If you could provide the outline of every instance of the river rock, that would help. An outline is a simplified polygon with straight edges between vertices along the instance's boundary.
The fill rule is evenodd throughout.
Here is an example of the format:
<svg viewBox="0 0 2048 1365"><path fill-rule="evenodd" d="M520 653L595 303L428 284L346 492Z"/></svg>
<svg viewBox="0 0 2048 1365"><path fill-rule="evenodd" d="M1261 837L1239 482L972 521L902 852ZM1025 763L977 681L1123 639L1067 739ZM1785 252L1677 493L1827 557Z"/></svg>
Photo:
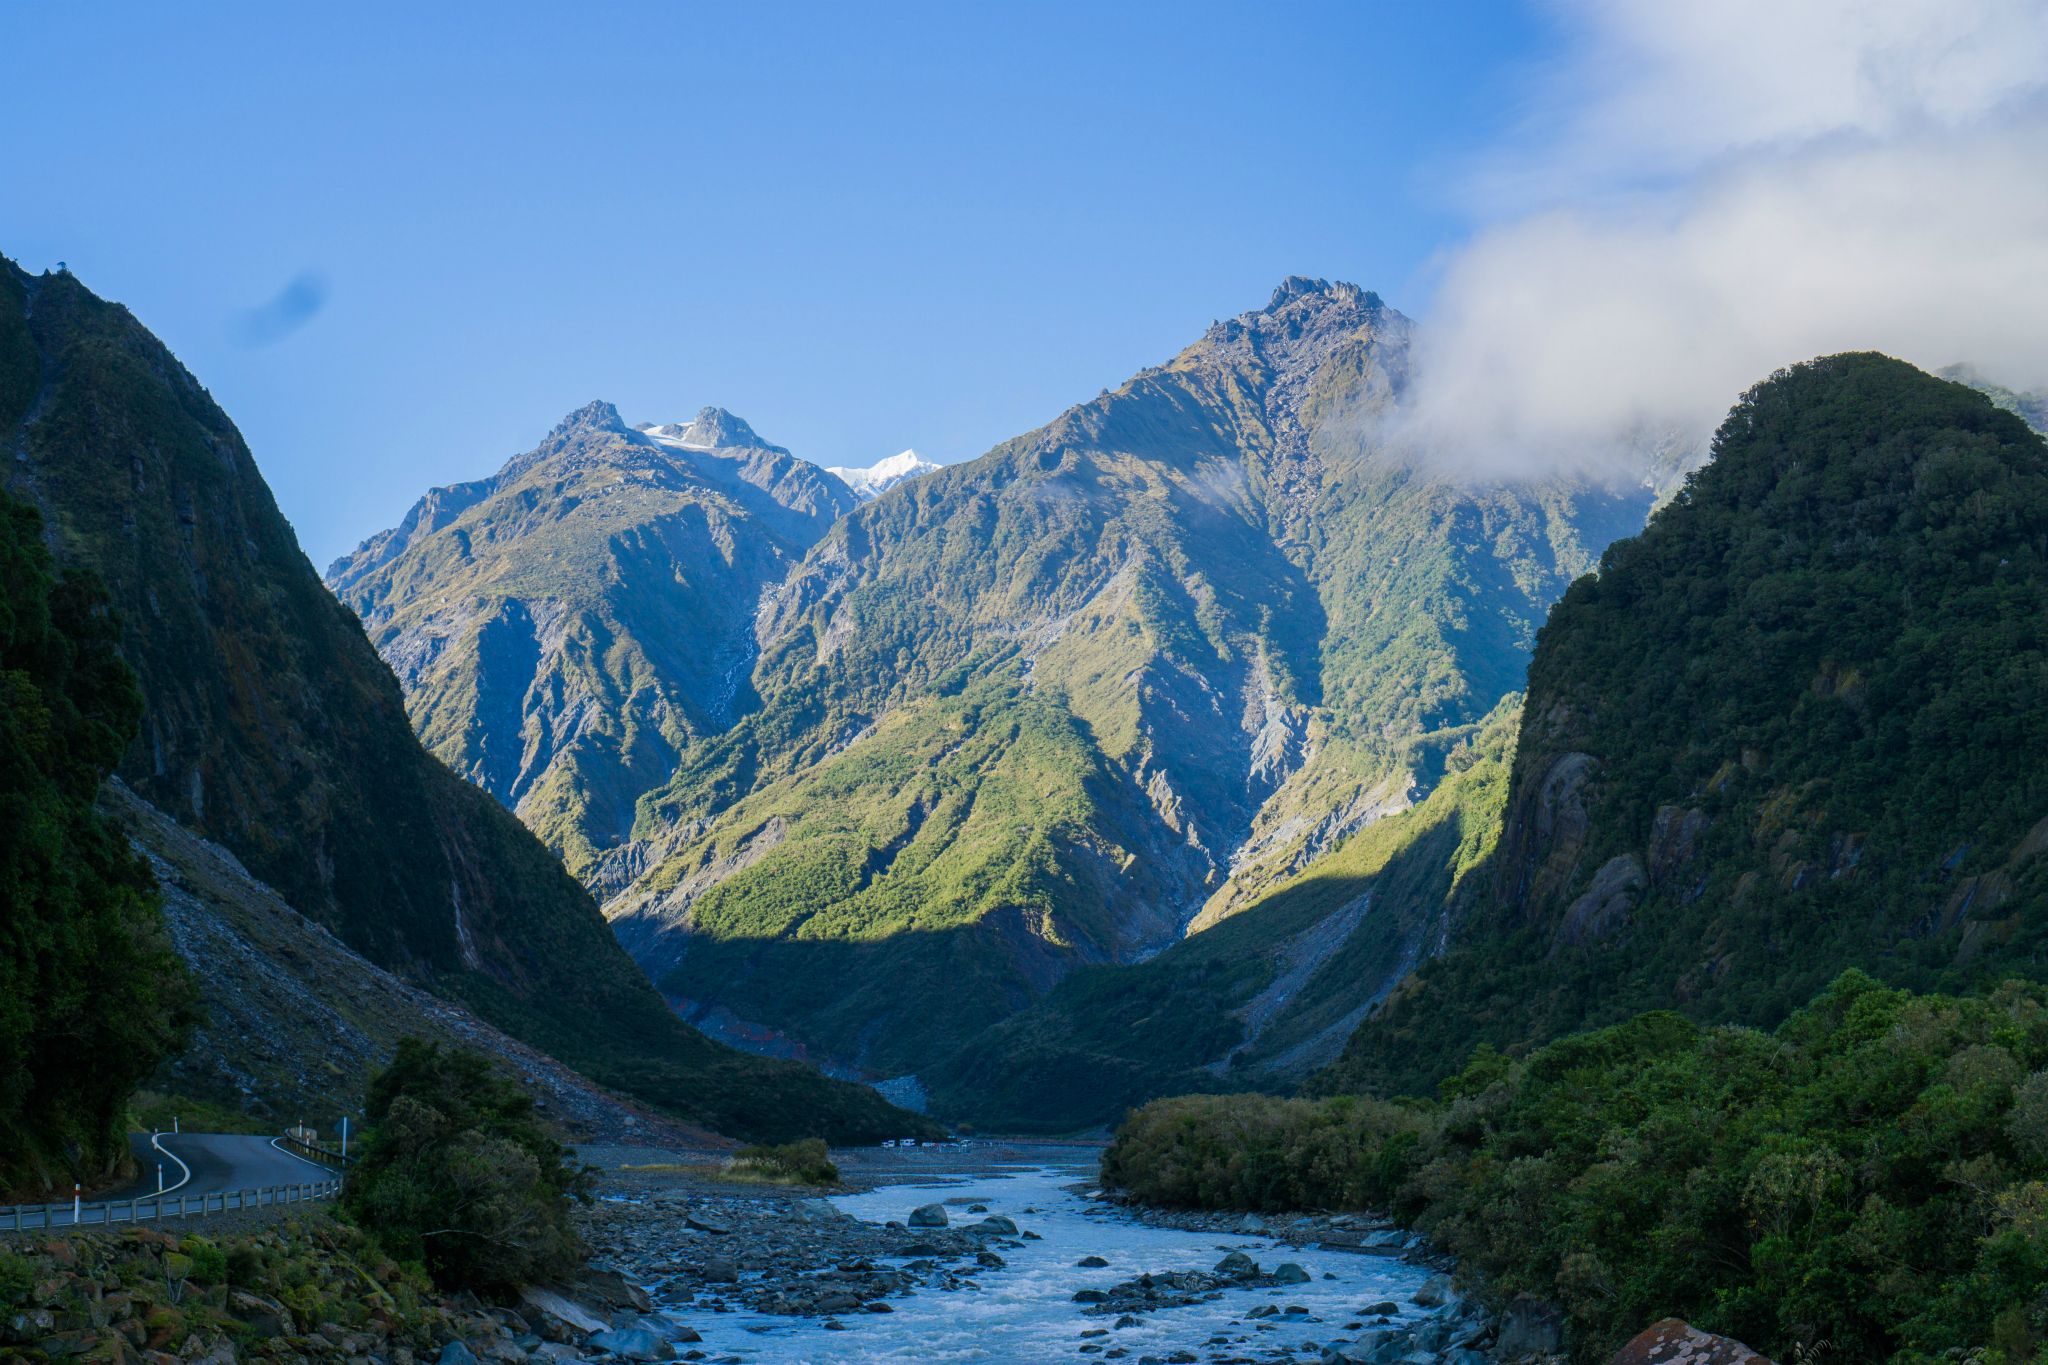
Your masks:
<svg viewBox="0 0 2048 1365"><path fill-rule="evenodd" d="M1311 1276L1298 1263L1286 1262L1277 1266L1272 1273L1273 1280L1276 1285L1289 1285L1310 1282Z"/></svg>
<svg viewBox="0 0 2048 1365"><path fill-rule="evenodd" d="M1214 1268L1215 1273L1230 1276L1244 1278L1254 1277L1260 1274L1259 1264L1243 1251L1231 1251Z"/></svg>
<svg viewBox="0 0 2048 1365"><path fill-rule="evenodd" d="M991 1215L968 1227L966 1231L973 1234L996 1236L1016 1236L1019 1228L1014 1221L1004 1215Z"/></svg>
<svg viewBox="0 0 2048 1365"><path fill-rule="evenodd" d="M1511 1361L1530 1355L1549 1355L1561 1349L1563 1334L1563 1321L1560 1309L1525 1293L1516 1297L1503 1313L1494 1353L1497 1359Z"/></svg>
<svg viewBox="0 0 2048 1365"><path fill-rule="evenodd" d="M908 1217L908 1226L914 1228L946 1228L949 1224L949 1215L942 1204L934 1203L917 1207Z"/></svg>
<svg viewBox="0 0 2048 1365"><path fill-rule="evenodd" d="M665 1339L653 1332L643 1328L620 1328L594 1334L585 1342L588 1347L633 1360L648 1361L662 1361L675 1359L674 1347ZM443 1365L448 1365L444 1357Z"/></svg>
<svg viewBox="0 0 2048 1365"><path fill-rule="evenodd" d="M1677 1318L1667 1318L1654 1324L1629 1342L1612 1358L1611 1365L1773 1365L1768 1359L1739 1342L1702 1331Z"/></svg>
<svg viewBox="0 0 2048 1365"><path fill-rule="evenodd" d="M723 1257L716 1257L705 1261L700 1272L701 1276L707 1283L720 1284L737 1284L740 1278L737 1266L730 1260Z"/></svg>
<svg viewBox="0 0 2048 1365"><path fill-rule="evenodd" d="M451 1340L443 1346L438 1358L439 1365L478 1365L477 1358L467 1345L459 1340Z"/></svg>
<svg viewBox="0 0 2048 1365"><path fill-rule="evenodd" d="M1452 1284L1449 1278L1443 1275L1432 1275L1416 1291L1412 1297L1412 1302L1421 1307L1439 1307L1449 1300L1452 1292Z"/></svg>
<svg viewBox="0 0 2048 1365"><path fill-rule="evenodd" d="M1081 1268L1106 1268L1109 1263L1105 1258L1097 1255L1091 1255L1082 1258L1075 1264Z"/></svg>

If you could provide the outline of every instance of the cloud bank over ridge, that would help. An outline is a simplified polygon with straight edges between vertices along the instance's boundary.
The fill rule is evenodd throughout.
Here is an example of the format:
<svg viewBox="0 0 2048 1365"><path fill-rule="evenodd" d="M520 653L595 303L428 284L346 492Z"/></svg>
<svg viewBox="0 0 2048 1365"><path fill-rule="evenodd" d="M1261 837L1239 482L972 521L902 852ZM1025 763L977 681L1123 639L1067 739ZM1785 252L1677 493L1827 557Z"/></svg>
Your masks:
<svg viewBox="0 0 2048 1365"><path fill-rule="evenodd" d="M1404 433L1446 461L1491 473L1600 464L1645 430L1704 438L1739 391L1779 367L1830 350L1880 349L1929 367L1968 360L1993 379L2022 388L2048 384L2048 0L1733 0L1697 8L1641 0L1577 0L1561 10L1571 37L1566 56L1542 74L1527 123L1472 174L1465 191L1488 223L1444 261Z"/></svg>

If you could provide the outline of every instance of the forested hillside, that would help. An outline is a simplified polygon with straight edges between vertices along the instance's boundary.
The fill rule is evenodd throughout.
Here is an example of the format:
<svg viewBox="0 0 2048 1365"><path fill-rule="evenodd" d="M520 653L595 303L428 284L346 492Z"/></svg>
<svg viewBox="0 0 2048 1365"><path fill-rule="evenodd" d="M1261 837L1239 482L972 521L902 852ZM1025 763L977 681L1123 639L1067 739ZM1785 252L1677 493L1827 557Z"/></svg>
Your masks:
<svg viewBox="0 0 2048 1365"><path fill-rule="evenodd" d="M0 1197L37 1195L108 1178L127 1160L125 1113L135 1085L180 1044L191 1023L192 986L165 935L157 884L120 832L94 808L100 788L133 739L143 707L133 674L118 657L104 593L90 575L57 575L41 539L42 525L34 510L0 490L0 830L0 1046ZM0 422L19 411L0 394Z"/></svg>
<svg viewBox="0 0 2048 1365"><path fill-rule="evenodd" d="M1429 964L1358 1035L1323 1087L1426 1089L1483 1041L1509 1048L1667 1005L1702 1020L1772 1025L1846 966L1914 987L1960 988L2009 974L2048 977L2048 707L2048 445L2020 419L1974 390L1878 355L1847 353L1787 370L1746 393L1716 437L1713 458L1639 536L1609 548L1598 575L1575 584L1552 614L1536 650L1499 851L1446 956Z"/></svg>
<svg viewBox="0 0 2048 1365"><path fill-rule="evenodd" d="M118 614L120 652L135 671L144 701L139 732L120 757L119 774L145 799L232 852L258 877L365 956L470 1004L487 1018L611 1085L723 1130L764 1135L892 1132L902 1121L870 1092L720 1048L675 1020L614 943L588 895L508 811L425 752L411 732L397 685L350 613L321 586L235 428L187 371L125 309L98 299L69 274L31 276L0 262L0 397L8 484L43 512L59 563L99 574Z"/></svg>

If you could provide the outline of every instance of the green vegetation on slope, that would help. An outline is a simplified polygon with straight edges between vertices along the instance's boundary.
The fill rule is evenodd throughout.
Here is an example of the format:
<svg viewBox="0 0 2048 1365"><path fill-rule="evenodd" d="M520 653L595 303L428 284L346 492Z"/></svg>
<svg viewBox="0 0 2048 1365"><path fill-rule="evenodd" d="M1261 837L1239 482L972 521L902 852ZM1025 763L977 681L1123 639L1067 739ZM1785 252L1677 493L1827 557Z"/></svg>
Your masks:
<svg viewBox="0 0 2048 1365"><path fill-rule="evenodd" d="M678 1022L617 946L588 895L510 813L423 751L409 728L398 687L351 614L326 591L303 556L238 432L187 371L126 310L98 299L69 275L31 277L0 261L0 418L25 460L9 460L4 475L50 522L60 562L99 573L119 614L121 654L139 675L145 709L119 773L153 805L233 852L251 871L365 957L467 1002L487 1019L602 1082L697 1121L741 1136L778 1139L825 1132L850 1141L901 1130L903 1117L868 1090L828 1081L806 1068L734 1054Z"/></svg>
<svg viewBox="0 0 2048 1365"><path fill-rule="evenodd" d="M1747 393L1716 438L1714 458L1636 539L1620 542L1556 607L1537 648L1492 892L1459 931L1456 944L1364 1027L1326 1088L1423 1090L1475 1038L1508 1048L1672 1003L1694 1018L1771 1024L1848 965L1918 988L1950 988L2012 972L2048 976L2048 766L2048 468L2043 440L1978 393L1881 356L1851 353L1795 367Z"/></svg>
<svg viewBox="0 0 2048 1365"><path fill-rule="evenodd" d="M2048 989L2014 981L1969 1000L1888 989L1852 971L1769 1034L1730 1025L1707 1029L1664 1011L1552 1043L1517 1062L1483 1048L1433 1102L1196 1097L1158 1102L1131 1116L1104 1157L1104 1179L1150 1202L1183 1207L1392 1209L1501 1297L1529 1291L1567 1310L1575 1360L1600 1362L1649 1321L1673 1315L1751 1343L1775 1357L1921 1364L1975 1350L1987 1365L2035 1365L2048 1360Z"/></svg>
<svg viewBox="0 0 2048 1365"><path fill-rule="evenodd" d="M1440 931L1453 898L1492 849L1504 800L1515 710L1512 699L1441 760L1446 776L1422 805L1378 821L1257 902L1141 964L1078 969L1035 1005L979 1036L926 1077L938 1112L996 1131L1064 1132L1114 1123L1132 1106L1167 1093L1285 1087L1336 1051L1380 991L1404 974Z"/></svg>
<svg viewBox="0 0 2048 1365"><path fill-rule="evenodd" d="M588 876L599 853L628 837L638 797L666 781L687 741L723 728L743 705L756 601L855 499L828 474L759 439L744 422L713 408L671 440L629 429L609 403L593 403L569 415L536 447L485 480L430 491L398 527L372 538L328 569L328 583L357 614L405 689L407 708L427 748L513 809L580 877Z"/></svg>
<svg viewBox="0 0 2048 1365"><path fill-rule="evenodd" d="M155 880L93 803L100 787L131 741L142 708L132 672L119 660L102 590L87 577L54 575L35 511L0 491L0 1135L0 1194L35 1194L79 1180L94 1184L116 1173L127 1160L124 1118L132 1091L188 1029L192 985L164 936Z"/></svg>
<svg viewBox="0 0 2048 1365"><path fill-rule="evenodd" d="M780 1028L841 1061L923 1071L1078 967L1141 960L1177 941L1191 920L1223 920L1381 816L1427 796L1458 738L1515 689L1541 613L1611 537L1640 527L1650 492L1564 484L1486 488L1444 476L1381 441L1377 420L1405 380L1409 323L1375 296L1347 285L1290 279L1266 308L1219 324L1182 354L972 462L925 475L842 518L763 605L753 686L761 706L724 733L686 746L672 782L642 803L634 840L614 863L639 879L604 902L624 941L659 980L680 960L675 989ZM978 724L1044 736L1028 766L1041 788L959 826L958 845L992 853L1013 846L1024 882L1013 913L958 858L940 867L946 825L895 848L933 783L923 726L981 683L1019 691L1013 702L980 705ZM917 985L892 993L873 980L882 937L899 938ZM860 793L845 793L836 767L861 755ZM952 989L933 993L931 963L943 963ZM963 770L975 742L938 767ZM730 902L703 889L730 876ZM933 935L935 917L963 924Z"/></svg>
<svg viewBox="0 0 2048 1365"><path fill-rule="evenodd" d="M1024 688L1014 671L899 708L847 750L757 791L646 885L660 915L685 919L692 932L678 960L659 980L673 996L716 1000L755 1022L796 1029L835 1055L887 1072L909 1070L930 1054L933 1037L967 1037L1023 1005L1057 976L1061 953L1099 961L1112 957L1159 887L1139 861L1116 843L1115 785L1058 695ZM622 927L629 946L644 929L631 922Z"/></svg>

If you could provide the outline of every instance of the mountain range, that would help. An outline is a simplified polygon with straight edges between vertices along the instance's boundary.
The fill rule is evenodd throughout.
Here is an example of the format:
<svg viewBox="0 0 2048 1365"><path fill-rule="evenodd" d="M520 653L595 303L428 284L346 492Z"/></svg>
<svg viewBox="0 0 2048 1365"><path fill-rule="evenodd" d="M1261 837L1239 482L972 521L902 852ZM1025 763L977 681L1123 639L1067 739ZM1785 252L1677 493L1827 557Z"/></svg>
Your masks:
<svg viewBox="0 0 2048 1365"><path fill-rule="evenodd" d="M684 1120L742 1136L879 1137L916 1125L853 1076L954 1120L1003 1129L1085 1129L1163 1093L1246 1088L1425 1093L1483 1043L1512 1054L1652 1008L1771 1026L1846 967L1940 990L2047 971L2037 905L2048 892L2048 793L2034 769L2048 661L2048 464L2042 399L1864 354L1822 358L1744 394L1708 452L1662 442L1622 473L1479 477L1426 458L1388 420L1410 385L1415 326L1368 290L1298 276L1171 358L966 464L920 469L902 456L848 478L806 462L717 407L685 423L627 425L609 403L587 403L491 477L436 490L317 579L228 418L147 330L67 276L0 268L0 408L16 575L40 708L85 716L117 777L73 824L91 848L125 837L148 868L107 860L109 884L158 887L173 948L198 970L200 1029L153 1083L253 1113L320 1094L319 1058L360 1080L404 1031L481 1043L585 1126ZM92 717L128 714L120 684L66 665L113 646L142 697L133 743ZM167 984L162 1014L135 1024L167 1041L183 1006ZM103 774L50 768L55 785L82 801Z"/></svg>
<svg viewBox="0 0 2048 1365"><path fill-rule="evenodd" d="M929 1074L1083 966L1136 963L1243 910L1379 820L1423 805L1517 691L1543 614L1614 538L1634 532L1683 467L1684 450L1648 457L1632 477L1476 481L1439 468L1390 437L1382 420L1408 384L1413 324L1367 290L1297 276L1259 309L1218 324L1179 355L971 462L939 468L830 515L827 501L730 503L711 535L683 538L664 529L683 499L625 492L683 476L675 466L744 447L765 471L780 456L720 414L721 435L682 447L589 407L491 481L439 491L328 574L406 685L412 720L434 750L518 810L602 901L617 933L676 1007L724 1036L788 1048L859 1075ZM1391 982L1359 980L1286 1065L1304 1071L1342 1047L1345 1019ZM1349 935L1326 929L1312 946L1300 925L1252 950L1259 962L1328 957ZM717 602L721 615L677 611L676 603Z"/></svg>

